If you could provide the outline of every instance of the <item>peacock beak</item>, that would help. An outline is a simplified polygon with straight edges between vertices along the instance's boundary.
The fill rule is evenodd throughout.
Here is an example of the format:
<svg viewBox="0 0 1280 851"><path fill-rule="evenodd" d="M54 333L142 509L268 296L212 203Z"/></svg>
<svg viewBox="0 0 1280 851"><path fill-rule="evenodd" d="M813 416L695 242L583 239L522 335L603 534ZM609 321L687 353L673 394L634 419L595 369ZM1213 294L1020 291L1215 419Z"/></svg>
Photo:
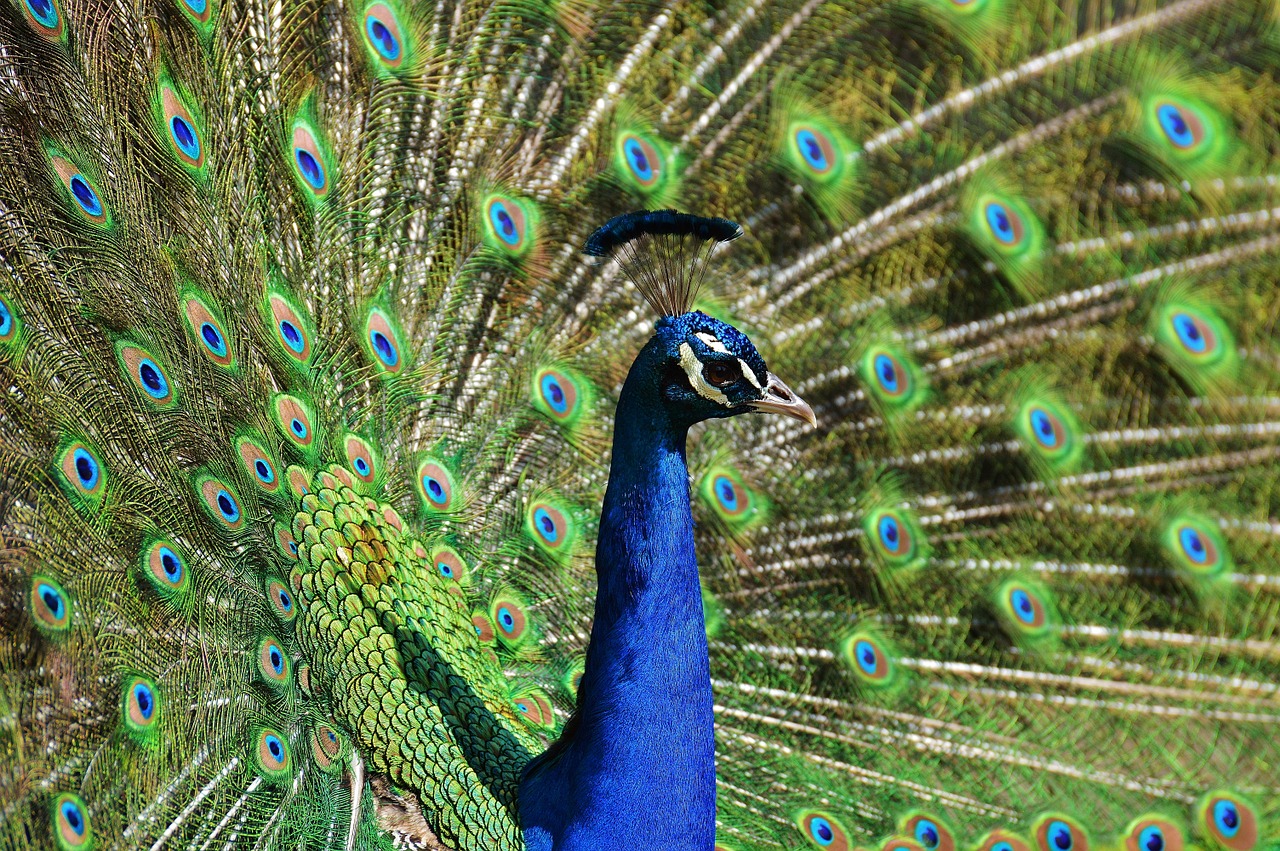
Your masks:
<svg viewBox="0 0 1280 851"><path fill-rule="evenodd" d="M781 413L805 421L816 428L817 422L816 417L811 407L774 374L769 371L763 399L749 403L755 411Z"/></svg>

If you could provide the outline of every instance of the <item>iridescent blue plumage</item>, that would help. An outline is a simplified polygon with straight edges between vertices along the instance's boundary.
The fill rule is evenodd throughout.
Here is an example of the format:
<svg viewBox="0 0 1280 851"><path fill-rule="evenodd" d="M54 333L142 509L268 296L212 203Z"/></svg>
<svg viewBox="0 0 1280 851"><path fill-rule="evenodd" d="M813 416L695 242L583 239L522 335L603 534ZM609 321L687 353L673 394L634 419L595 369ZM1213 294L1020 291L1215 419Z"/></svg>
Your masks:
<svg viewBox="0 0 1280 851"><path fill-rule="evenodd" d="M578 708L557 742L527 766L519 793L522 826L529 851L586 851L619 844L670 849L708 849L714 844L716 806L714 725L705 618L694 541L686 452L688 428L704 420L769 409L811 420L812 412L769 372L761 355L742 332L701 312L659 319L652 338L636 357L619 396L608 485L605 492L596 551L597 597L584 674L578 687ZM653 818L656 801L666 802L661 819ZM789 398L777 399L779 387Z"/></svg>

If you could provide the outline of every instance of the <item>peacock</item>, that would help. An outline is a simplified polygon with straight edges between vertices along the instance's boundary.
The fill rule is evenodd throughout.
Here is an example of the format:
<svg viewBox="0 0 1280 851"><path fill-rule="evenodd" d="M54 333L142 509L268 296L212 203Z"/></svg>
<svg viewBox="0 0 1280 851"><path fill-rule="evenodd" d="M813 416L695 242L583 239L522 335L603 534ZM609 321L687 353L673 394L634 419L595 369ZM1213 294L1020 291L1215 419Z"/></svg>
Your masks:
<svg viewBox="0 0 1280 851"><path fill-rule="evenodd" d="M280 0L2 0L0 21L0 846L6 849L635 849L897 851L1261 851L1280 846L1280 5L1264 0Z"/></svg>

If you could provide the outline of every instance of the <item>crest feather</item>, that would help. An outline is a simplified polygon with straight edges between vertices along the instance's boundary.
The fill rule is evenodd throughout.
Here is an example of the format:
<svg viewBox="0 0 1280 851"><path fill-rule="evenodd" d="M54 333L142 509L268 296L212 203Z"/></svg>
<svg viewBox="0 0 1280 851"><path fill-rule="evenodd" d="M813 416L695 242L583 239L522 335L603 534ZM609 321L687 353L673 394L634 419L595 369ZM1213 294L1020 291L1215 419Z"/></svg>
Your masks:
<svg viewBox="0 0 1280 851"><path fill-rule="evenodd" d="M719 245L741 237L744 231L737 223L722 218L704 217L670 210L632 212L612 218L594 232L583 247L588 256L616 259L650 305L662 316L676 316L689 311L704 279L709 259Z"/></svg>

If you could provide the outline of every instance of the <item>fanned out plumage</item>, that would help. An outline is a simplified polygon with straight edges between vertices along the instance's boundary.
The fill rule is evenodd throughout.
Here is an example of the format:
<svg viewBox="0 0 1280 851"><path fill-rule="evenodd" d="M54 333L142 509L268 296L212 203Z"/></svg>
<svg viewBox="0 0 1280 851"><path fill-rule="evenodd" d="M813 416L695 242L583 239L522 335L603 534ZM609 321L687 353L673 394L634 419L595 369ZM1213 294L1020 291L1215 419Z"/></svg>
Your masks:
<svg viewBox="0 0 1280 851"><path fill-rule="evenodd" d="M1280 100L1276 8L1261 0L770 2L336 3L325 0L7 0L0 11L0 846L19 848L521 848L515 795L521 771L572 715L591 627L594 542L615 402L628 364L653 330L650 250L623 268L580 253L598 227L628 210L672 208L743 226L744 237L691 267L704 284L697 306L742 328L814 408L821 428L750 416L694 430L688 450L715 698L719 847L1023 851L1263 849L1280 843L1280 287ZM685 291L656 303L661 313L693 307Z"/></svg>

